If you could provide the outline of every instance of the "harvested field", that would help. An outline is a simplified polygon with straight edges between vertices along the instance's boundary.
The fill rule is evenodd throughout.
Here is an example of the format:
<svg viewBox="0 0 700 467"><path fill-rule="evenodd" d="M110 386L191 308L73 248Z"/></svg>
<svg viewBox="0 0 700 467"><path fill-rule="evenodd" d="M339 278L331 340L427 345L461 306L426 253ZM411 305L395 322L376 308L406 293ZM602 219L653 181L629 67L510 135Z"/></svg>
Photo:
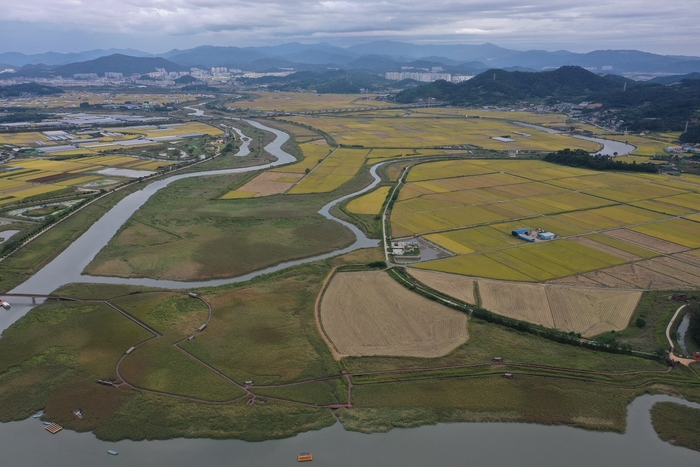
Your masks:
<svg viewBox="0 0 700 467"><path fill-rule="evenodd" d="M621 288L625 289L634 288L636 287L632 284L628 283L617 277L612 276L604 272L605 270L600 271L594 271L581 275L585 278L598 283L600 287L600 285L611 288Z"/></svg>
<svg viewBox="0 0 700 467"><path fill-rule="evenodd" d="M614 290L597 287L572 287L564 285L536 284L482 280L478 280L478 286L483 308L500 315L567 332L581 333L585 338L613 330L620 331L626 328L641 296L642 292L633 290Z"/></svg>
<svg viewBox="0 0 700 467"><path fill-rule="evenodd" d="M331 281L322 299L320 312L323 328L340 353L355 356L383 355L392 356L434 357L445 355L468 339L466 315L441 305L409 291L389 277L386 272L368 272L339 273Z"/></svg>
<svg viewBox="0 0 700 467"><path fill-rule="evenodd" d="M696 287L700 287L700 268L685 263L677 260L666 257L660 257L641 263L644 267L665 275L688 283Z"/></svg>
<svg viewBox="0 0 700 467"><path fill-rule="evenodd" d="M409 269L409 274L422 283L435 290L470 304L476 304L474 292L474 281L472 278L456 275L417 269Z"/></svg>
<svg viewBox="0 0 700 467"><path fill-rule="evenodd" d="M482 307L500 315L552 328L555 326L547 299L546 289L544 285L494 281L480 280L478 284Z"/></svg>
<svg viewBox="0 0 700 467"><path fill-rule="evenodd" d="M625 229L618 229L605 232L605 235L638 245L645 248L665 254L677 253L686 250L685 247L640 233Z"/></svg>
<svg viewBox="0 0 700 467"><path fill-rule="evenodd" d="M690 252L673 255L673 257L685 262L698 266L700 266L700 255L697 253L700 253L700 250L695 250Z"/></svg>
<svg viewBox="0 0 700 467"><path fill-rule="evenodd" d="M238 189L224 195L221 199L230 199L229 195L236 197L233 193L239 192L248 193L257 193L252 196L265 196L283 193L293 186L298 180L302 178L302 174L279 172L264 172Z"/></svg>
<svg viewBox="0 0 700 467"><path fill-rule="evenodd" d="M604 270L605 273L642 289L655 289L659 290L672 289L687 289L692 287L688 282L675 279L642 266L644 262L627 264L610 268Z"/></svg>
<svg viewBox="0 0 700 467"><path fill-rule="evenodd" d="M582 237L575 237L571 239L571 240L588 247L593 248L597 250L620 258L629 261L637 261L643 259L640 257L632 254L615 248L611 246L596 242L588 238Z"/></svg>
<svg viewBox="0 0 700 467"><path fill-rule="evenodd" d="M614 330L620 331L627 327L642 294L641 291L627 291L599 289L581 289L557 286L548 286L547 294L556 329L580 333L585 337L591 337L598 334Z"/></svg>
<svg viewBox="0 0 700 467"><path fill-rule="evenodd" d="M574 287L600 287L601 284L587 277L589 275L576 275L574 276L570 276L549 281L547 283L551 284L571 286Z"/></svg>

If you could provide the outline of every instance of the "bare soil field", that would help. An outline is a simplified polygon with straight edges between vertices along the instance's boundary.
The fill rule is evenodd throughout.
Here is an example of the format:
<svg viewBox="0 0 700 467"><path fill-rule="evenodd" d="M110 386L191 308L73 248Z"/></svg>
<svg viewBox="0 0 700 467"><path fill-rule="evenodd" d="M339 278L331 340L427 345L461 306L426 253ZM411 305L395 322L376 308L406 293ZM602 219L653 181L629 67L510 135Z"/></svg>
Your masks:
<svg viewBox="0 0 700 467"><path fill-rule="evenodd" d="M301 174L278 172L264 172L235 191L248 192L256 192L256 196L265 196L283 193L293 186L303 175Z"/></svg>
<svg viewBox="0 0 700 467"><path fill-rule="evenodd" d="M409 291L383 272L367 272L338 273L332 279L322 299L320 313L323 329L341 354L360 356L382 355L392 356L433 357L445 355L468 340L467 316Z"/></svg>
<svg viewBox="0 0 700 467"><path fill-rule="evenodd" d="M687 263L693 264L700 267L700 256L693 254L700 250L694 250L696 251L685 253L681 253L672 256L678 259Z"/></svg>
<svg viewBox="0 0 700 467"><path fill-rule="evenodd" d="M642 294L642 291L630 291L603 289L576 288L557 286L547 286L547 295L553 319L557 329L579 333L584 337L591 337L595 335L613 330L620 331L627 327Z"/></svg>
<svg viewBox="0 0 700 467"><path fill-rule="evenodd" d="M478 285L483 308L500 315L552 328L555 326L548 302L545 286L540 284L529 284L513 282L479 280Z"/></svg>
<svg viewBox="0 0 700 467"><path fill-rule="evenodd" d="M637 261L643 259L640 257L635 255L601 243L592 240L584 237L575 237L571 239L571 240L583 245L593 248L597 250L620 258L629 261Z"/></svg>
<svg viewBox="0 0 700 467"><path fill-rule="evenodd" d="M614 288L622 288L624 289L635 288L635 286L619 278L606 273L604 269L603 271L594 271L584 274L583 277L584 277L598 283L598 287L601 285L605 287Z"/></svg>
<svg viewBox="0 0 700 467"><path fill-rule="evenodd" d="M662 240L626 229L619 229L610 231L604 232L605 235L625 241L665 254L677 253L688 249L680 245Z"/></svg>
<svg viewBox="0 0 700 467"><path fill-rule="evenodd" d="M673 259L667 258L656 258L656 259L645 261L642 265L647 268L667 276L687 283L695 287L700 286L700 269Z"/></svg>
<svg viewBox="0 0 700 467"><path fill-rule="evenodd" d="M599 287L601 284L590 278L585 275L575 275L548 281L549 284L566 285L576 287Z"/></svg>
<svg viewBox="0 0 700 467"><path fill-rule="evenodd" d="M410 275L427 286L437 291L458 299L466 303L472 304L476 303L474 292L474 280L469 277L432 271L416 269L408 269Z"/></svg>
<svg viewBox="0 0 700 467"><path fill-rule="evenodd" d="M635 263L617 266L603 270L606 274L620 279L637 287L644 289L656 289L660 290L669 289L683 289L691 287L687 282L681 281L643 267L643 262Z"/></svg>

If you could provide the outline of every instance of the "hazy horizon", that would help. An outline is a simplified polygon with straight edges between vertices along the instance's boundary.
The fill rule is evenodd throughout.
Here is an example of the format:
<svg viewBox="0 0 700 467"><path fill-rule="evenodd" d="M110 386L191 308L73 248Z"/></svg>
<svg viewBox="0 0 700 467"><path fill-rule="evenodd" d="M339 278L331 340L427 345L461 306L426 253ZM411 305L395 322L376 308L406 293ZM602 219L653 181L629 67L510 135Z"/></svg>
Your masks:
<svg viewBox="0 0 700 467"><path fill-rule="evenodd" d="M150 53L163 53L172 49L186 49L204 45L244 47L274 45L290 42L313 43L323 42L343 46L380 40L391 40L421 44L480 44L488 42L510 49L585 52L604 49L633 49L668 55L700 55L700 23L684 4L660 4L651 0L631 0L615 3L594 0L585 3L568 0L542 0L536 4L516 0L474 1L456 3L450 0L437 0L429 3L413 0L371 2L366 0L279 1L217 0L108 0L92 3L69 0L27 0L5 5L0 23L0 52L44 53L49 51L63 53L102 49L136 49Z"/></svg>

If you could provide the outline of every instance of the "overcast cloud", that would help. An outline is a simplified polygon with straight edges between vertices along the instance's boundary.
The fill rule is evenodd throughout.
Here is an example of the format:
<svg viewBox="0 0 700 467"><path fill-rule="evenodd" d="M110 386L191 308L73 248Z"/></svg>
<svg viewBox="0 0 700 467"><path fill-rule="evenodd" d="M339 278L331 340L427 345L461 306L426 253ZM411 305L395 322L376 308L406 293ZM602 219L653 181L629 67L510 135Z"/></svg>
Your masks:
<svg viewBox="0 0 700 467"><path fill-rule="evenodd" d="M28 53L81 51L97 48L135 48L149 52L163 52L173 48L188 48L204 44L237 46L266 45L293 41L308 42L328 42L342 46L379 39L388 39L418 43L494 43L505 47L523 50L537 48L548 50L564 49L581 52L599 49L634 49L667 54L700 55L700 0L681 2L653 0L587 0L541 0L535 3L515 0L382 0L376 1L358 0L93 0L0 0L0 52L17 51Z"/></svg>

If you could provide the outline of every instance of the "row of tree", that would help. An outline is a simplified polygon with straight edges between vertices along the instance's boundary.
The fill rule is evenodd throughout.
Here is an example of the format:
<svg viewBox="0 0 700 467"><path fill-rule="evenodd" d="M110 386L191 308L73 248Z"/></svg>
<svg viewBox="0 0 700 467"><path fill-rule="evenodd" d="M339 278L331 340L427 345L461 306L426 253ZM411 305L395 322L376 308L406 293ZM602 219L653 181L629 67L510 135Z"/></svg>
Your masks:
<svg viewBox="0 0 700 467"><path fill-rule="evenodd" d="M550 153L545 156L544 161L573 167L586 168L601 171L610 170L640 172L656 173L658 170L655 164L649 163L636 164L636 162L628 163L620 161L608 156L599 156L591 155L583 149L572 150L568 148L560 151Z"/></svg>

